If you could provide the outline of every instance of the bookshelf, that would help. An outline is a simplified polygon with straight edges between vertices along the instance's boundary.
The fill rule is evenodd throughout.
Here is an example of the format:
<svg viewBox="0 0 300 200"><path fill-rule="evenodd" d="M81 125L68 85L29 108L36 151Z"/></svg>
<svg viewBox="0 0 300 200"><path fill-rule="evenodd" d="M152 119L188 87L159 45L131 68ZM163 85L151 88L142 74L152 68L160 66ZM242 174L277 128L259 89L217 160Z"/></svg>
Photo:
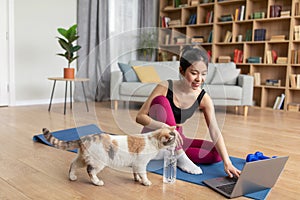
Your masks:
<svg viewBox="0 0 300 200"><path fill-rule="evenodd" d="M278 96L285 95L283 105L280 110L289 111L289 107L296 107L292 105L300 105L300 76L297 77L300 73L300 0L189 0L160 0L160 9L159 54L159 58L165 60L171 60L174 55L178 56L182 48L186 45L191 44L192 38L202 38L200 43L207 51L211 53L211 62L218 62L219 57L229 56L231 61L238 60L236 64L243 74L259 75L259 84L255 84L253 98L254 106L266 109L273 109L276 100ZM280 80L280 84L270 85L266 83L273 80ZM196 19L193 24L189 23L192 15L196 15ZM243 57L235 59L235 52L242 53ZM163 24L164 18L176 23ZM297 80L290 80L295 76ZM291 86L292 81L297 83Z"/></svg>

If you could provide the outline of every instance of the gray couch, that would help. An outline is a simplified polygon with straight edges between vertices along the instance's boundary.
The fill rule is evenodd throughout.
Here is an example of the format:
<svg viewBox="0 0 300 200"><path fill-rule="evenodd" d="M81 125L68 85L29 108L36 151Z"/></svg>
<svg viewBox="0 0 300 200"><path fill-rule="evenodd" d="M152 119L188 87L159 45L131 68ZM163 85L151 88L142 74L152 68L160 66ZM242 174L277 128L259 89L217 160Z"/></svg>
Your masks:
<svg viewBox="0 0 300 200"><path fill-rule="evenodd" d="M248 106L252 105L253 89L253 77L248 75L240 74L234 63L209 63L206 81L204 88L211 97L215 106L242 106L244 109L244 115L247 116L248 110ZM111 99L114 103L114 108L117 109L119 101L144 102L156 85L156 83L142 83L138 81L134 82L129 82L124 80L124 75L120 70L111 72ZM134 66L153 66L158 74L161 80L174 79L179 79L179 61L161 62L131 61L127 65Z"/></svg>

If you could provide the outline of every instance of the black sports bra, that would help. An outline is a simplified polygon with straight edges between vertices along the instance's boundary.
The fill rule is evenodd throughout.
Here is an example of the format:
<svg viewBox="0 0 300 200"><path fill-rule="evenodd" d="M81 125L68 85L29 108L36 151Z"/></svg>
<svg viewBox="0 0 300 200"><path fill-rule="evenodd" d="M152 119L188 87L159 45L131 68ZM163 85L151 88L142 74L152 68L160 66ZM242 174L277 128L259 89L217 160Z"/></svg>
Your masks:
<svg viewBox="0 0 300 200"><path fill-rule="evenodd" d="M197 110L202 99L205 93L206 93L204 89L203 88L197 99L194 103L190 108L184 109L179 108L174 104L173 97L173 84L172 80L168 80L169 85L168 90L166 97L169 101L174 115L175 120L177 124L181 124L183 123L194 114L195 110Z"/></svg>

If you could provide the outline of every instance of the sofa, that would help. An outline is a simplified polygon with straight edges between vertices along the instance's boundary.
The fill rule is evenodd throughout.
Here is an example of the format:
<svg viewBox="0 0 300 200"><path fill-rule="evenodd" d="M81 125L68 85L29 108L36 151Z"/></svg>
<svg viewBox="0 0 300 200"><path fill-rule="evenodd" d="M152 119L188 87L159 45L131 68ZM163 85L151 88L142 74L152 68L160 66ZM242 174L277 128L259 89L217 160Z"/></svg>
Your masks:
<svg viewBox="0 0 300 200"><path fill-rule="evenodd" d="M169 79L179 79L179 61L166 61L158 62L137 61L131 60L128 64L122 63L118 63L120 70L112 71L111 74L111 86L110 84L111 99L114 104L114 109L118 109L118 102L122 101L131 102L144 102L155 87L158 82ZM240 69L237 69L235 63L230 62L228 63L209 63L208 68L208 72L205 83L203 87L213 100L215 106L228 106L243 107L243 112L246 117L249 109L247 107L252 105L253 91L253 77L249 75L240 74Z"/></svg>

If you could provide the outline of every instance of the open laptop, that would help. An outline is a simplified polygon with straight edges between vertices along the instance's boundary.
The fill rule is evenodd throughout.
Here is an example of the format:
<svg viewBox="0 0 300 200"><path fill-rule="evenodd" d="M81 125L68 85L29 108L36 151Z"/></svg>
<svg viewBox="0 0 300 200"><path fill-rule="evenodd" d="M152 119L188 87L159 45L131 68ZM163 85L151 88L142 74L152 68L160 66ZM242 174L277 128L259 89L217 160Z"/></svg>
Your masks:
<svg viewBox="0 0 300 200"><path fill-rule="evenodd" d="M222 177L210 179L203 181L206 185L218 192L229 198L233 198L236 197L266 189L271 188L274 186L284 167L288 159L288 155L284 157L278 157L269 159L250 162L246 163L239 177L239 178Z"/></svg>

